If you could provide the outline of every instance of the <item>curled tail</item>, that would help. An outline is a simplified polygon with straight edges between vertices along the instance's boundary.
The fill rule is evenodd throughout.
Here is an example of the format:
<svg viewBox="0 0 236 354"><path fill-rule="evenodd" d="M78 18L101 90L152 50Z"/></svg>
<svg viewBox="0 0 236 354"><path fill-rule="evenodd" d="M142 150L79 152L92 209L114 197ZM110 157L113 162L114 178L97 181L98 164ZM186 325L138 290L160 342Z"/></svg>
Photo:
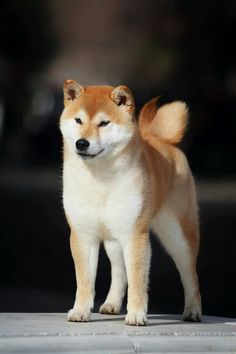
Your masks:
<svg viewBox="0 0 236 354"><path fill-rule="evenodd" d="M185 103L180 101L175 101L171 103L162 106L158 109L158 98L155 98L145 104L142 109L140 113L139 120L139 125L142 137L146 141L150 136L155 137L169 144L175 145L181 141L185 132L187 126L188 118L188 111L187 107Z"/></svg>

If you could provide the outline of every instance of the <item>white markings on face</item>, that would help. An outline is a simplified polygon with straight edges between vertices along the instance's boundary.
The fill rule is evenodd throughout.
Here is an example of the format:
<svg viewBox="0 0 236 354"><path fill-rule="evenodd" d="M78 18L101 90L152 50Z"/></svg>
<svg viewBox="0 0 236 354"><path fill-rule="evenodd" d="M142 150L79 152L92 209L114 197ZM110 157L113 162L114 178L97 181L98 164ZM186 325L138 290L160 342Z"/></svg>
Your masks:
<svg viewBox="0 0 236 354"><path fill-rule="evenodd" d="M63 136L69 143L71 142L75 143L75 141L81 138L81 134L80 133L82 125L88 120L88 119L87 115L85 111L80 110L75 116L68 119L69 118L63 118L63 113L61 118L60 127ZM79 124L76 121L79 117L82 123L83 124Z"/></svg>
<svg viewBox="0 0 236 354"><path fill-rule="evenodd" d="M76 153L76 141L82 138L82 126L88 122L88 117L87 113L83 110L79 110L75 115L70 118L64 118L64 115L66 115L66 108L61 117L60 125L60 129L62 133L64 139L67 145L67 147L72 153ZM75 120L79 118L80 119L82 124L80 124Z"/></svg>
<svg viewBox="0 0 236 354"><path fill-rule="evenodd" d="M127 126L114 123L110 123L106 130L100 132L101 145L106 153L106 154L113 153L113 156L114 155L124 148L128 143L130 140L132 136L132 132Z"/></svg>
<svg viewBox="0 0 236 354"><path fill-rule="evenodd" d="M115 155L127 145L131 138L133 133L132 125L126 124L118 124L112 121L111 117L102 112L98 113L90 120L85 110L79 110L74 117L63 119L63 114L61 121L60 128L64 138L70 150L77 153L75 142L80 139L84 139L88 140L90 145L86 151L86 154L93 156L98 154L99 157L111 155L109 154ZM89 125L93 125L94 129L89 129L90 136L87 136L86 132ZM108 122L110 123L101 126L101 122ZM80 118L79 124L76 119Z"/></svg>
<svg viewBox="0 0 236 354"><path fill-rule="evenodd" d="M102 121L108 122L109 120L109 124L99 128L99 134L100 146L103 151L102 156L108 155L112 153L113 155L117 154L120 150L126 146L130 140L132 136L133 131L129 125L123 124L119 124L112 121L112 117L108 116L106 113L100 112L94 118L98 126Z"/></svg>

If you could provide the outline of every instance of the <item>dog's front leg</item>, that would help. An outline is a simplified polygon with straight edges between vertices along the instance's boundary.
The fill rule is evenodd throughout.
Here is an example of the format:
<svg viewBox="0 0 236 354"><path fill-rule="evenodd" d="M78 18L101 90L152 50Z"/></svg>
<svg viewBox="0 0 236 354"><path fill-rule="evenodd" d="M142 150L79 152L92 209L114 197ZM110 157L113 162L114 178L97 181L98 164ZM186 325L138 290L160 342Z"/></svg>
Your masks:
<svg viewBox="0 0 236 354"><path fill-rule="evenodd" d="M109 292L105 301L100 307L99 312L105 314L118 314L120 311L125 293L127 284L126 275L125 265L124 260L122 249L118 241L113 239L114 240L105 240L104 245L106 252L111 264L111 284Z"/></svg>
<svg viewBox="0 0 236 354"><path fill-rule="evenodd" d="M98 258L99 242L84 235L78 235L71 231L70 245L75 267L76 279L77 286L76 297L73 309L70 310L67 317L69 321L79 321L81 322L90 321L91 311L93 309L95 292L95 282L97 267Z"/></svg>
<svg viewBox="0 0 236 354"><path fill-rule="evenodd" d="M128 282L128 294L127 313L125 321L127 325L147 325L147 318L148 296L147 292L149 271L150 263L150 256L151 254L149 236L148 231L147 233L140 233L136 234L131 238L127 241L123 242L122 246L123 250Z"/></svg>

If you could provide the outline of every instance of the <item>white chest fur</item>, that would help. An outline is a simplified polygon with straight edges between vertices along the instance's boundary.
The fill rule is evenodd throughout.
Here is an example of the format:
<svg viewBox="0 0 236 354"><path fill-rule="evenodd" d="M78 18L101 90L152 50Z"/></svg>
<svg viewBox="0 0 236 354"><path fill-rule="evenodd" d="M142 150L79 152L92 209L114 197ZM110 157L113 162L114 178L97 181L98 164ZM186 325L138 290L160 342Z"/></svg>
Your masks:
<svg viewBox="0 0 236 354"><path fill-rule="evenodd" d="M105 166L98 165L97 169L92 170L87 168L83 161L77 161L64 162L64 182L63 199L65 211L71 225L77 233L81 234L90 235L96 238L103 239L112 237L117 239L128 236L132 232L138 217L141 213L143 201L142 194L142 177L140 169L136 166L109 174L104 170Z"/></svg>

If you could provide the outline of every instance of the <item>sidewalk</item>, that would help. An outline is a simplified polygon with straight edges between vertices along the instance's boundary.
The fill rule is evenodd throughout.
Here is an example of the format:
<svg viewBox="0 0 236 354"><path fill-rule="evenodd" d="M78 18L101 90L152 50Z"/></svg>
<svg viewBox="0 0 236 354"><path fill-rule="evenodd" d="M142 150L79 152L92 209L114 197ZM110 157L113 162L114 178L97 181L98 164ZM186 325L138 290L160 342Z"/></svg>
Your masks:
<svg viewBox="0 0 236 354"><path fill-rule="evenodd" d="M167 352L172 353L177 352L182 353L199 352L217 352L232 353L236 352L236 319L213 317L204 316L202 323L186 323L181 321L181 317L176 315L148 315L149 321L148 326L144 327L138 327L126 326L124 323L124 315L112 316L102 315L94 313L90 323L72 323L66 321L66 314L60 313L2 313L0 316L0 353L66 353L115 353L120 354L127 353L152 353Z"/></svg>

